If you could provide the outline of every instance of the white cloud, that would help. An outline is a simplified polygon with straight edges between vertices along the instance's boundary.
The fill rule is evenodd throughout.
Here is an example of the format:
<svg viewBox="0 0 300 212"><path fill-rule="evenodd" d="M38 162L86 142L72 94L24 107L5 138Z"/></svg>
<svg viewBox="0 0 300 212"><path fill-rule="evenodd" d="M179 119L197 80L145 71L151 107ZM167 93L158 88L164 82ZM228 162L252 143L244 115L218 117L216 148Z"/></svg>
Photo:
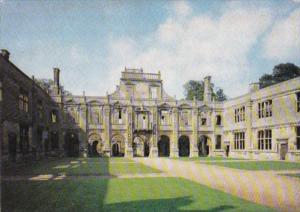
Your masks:
<svg viewBox="0 0 300 212"><path fill-rule="evenodd" d="M266 37L265 42L264 49L264 53L267 58L274 59L279 59L284 60L292 58L299 57L300 53L300 7L291 13L287 18L278 22L273 26L270 34Z"/></svg>
<svg viewBox="0 0 300 212"><path fill-rule="evenodd" d="M186 2L188 1L181 0L177 0L179 1L175 1L173 6L174 8L175 14L179 16L183 16L182 17L186 16L190 14L192 10L188 3Z"/></svg>
<svg viewBox="0 0 300 212"><path fill-rule="evenodd" d="M221 17L217 19L204 15L191 15L185 18L174 16L168 17L166 21L159 26L155 33L151 36L148 47L144 49L137 49L141 41L129 42L124 39L118 47L113 47L110 57L114 62L110 69L117 71L112 71L113 77L120 77L120 70L127 64L137 67L142 66L146 72L154 72L161 71L166 91L170 94L182 97L183 93L183 84L190 79L200 80L207 75L212 75L215 84L224 88L225 92L231 96L239 95L242 92L246 92L248 85L244 83L237 88L237 82L243 81L247 76L251 75L247 55L259 37L269 27L271 20L271 14L269 10L253 8L230 7L230 9L225 9ZM178 2L175 11L178 14L186 15L190 13L189 7L186 2ZM182 9L181 13L178 8ZM126 43L125 47L121 47Z"/></svg>

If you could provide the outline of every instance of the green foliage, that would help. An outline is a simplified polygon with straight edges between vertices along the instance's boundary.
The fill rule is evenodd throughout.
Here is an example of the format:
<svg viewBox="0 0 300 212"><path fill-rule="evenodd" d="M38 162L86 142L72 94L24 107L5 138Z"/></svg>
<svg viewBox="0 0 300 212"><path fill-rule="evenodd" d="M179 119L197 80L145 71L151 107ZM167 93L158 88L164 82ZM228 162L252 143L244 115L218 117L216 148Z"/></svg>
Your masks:
<svg viewBox="0 0 300 212"><path fill-rule="evenodd" d="M35 83L37 84L43 89L47 92L48 92L50 88L54 83L55 82L51 79L35 79Z"/></svg>
<svg viewBox="0 0 300 212"><path fill-rule="evenodd" d="M219 90L218 88L215 94L216 100L219 101L223 101L227 100L227 97L224 93L223 89L219 88Z"/></svg>
<svg viewBox="0 0 300 212"><path fill-rule="evenodd" d="M204 95L204 82L202 81L191 80L184 84L184 91L185 99L188 100L193 100L195 96L196 100L203 101ZM224 94L223 89L219 88L218 88L216 92L213 91L212 96L217 100L215 101L222 101L227 100L227 96ZM214 86L215 85L211 84L211 89L213 90Z"/></svg>
<svg viewBox="0 0 300 212"><path fill-rule="evenodd" d="M194 96L196 99L197 100L202 101L204 97L203 98L204 92L204 82L202 81L191 80L184 84L185 98L188 100L193 100Z"/></svg>
<svg viewBox="0 0 300 212"><path fill-rule="evenodd" d="M300 68L297 66L291 63L285 63L287 64L282 64L276 65L273 69L273 73L271 74L264 74L260 77L259 81L260 85L260 88L268 87L268 86L272 85L300 76Z"/></svg>

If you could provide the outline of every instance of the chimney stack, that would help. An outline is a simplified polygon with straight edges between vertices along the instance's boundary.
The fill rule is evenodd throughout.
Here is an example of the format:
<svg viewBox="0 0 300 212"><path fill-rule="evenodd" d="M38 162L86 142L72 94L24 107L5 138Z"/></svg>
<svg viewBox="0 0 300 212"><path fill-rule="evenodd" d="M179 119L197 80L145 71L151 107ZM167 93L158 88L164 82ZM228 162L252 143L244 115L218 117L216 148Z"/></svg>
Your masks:
<svg viewBox="0 0 300 212"><path fill-rule="evenodd" d="M59 77L60 79L60 69L59 68L55 68L53 69L54 75L54 86L59 88L60 86Z"/></svg>
<svg viewBox="0 0 300 212"><path fill-rule="evenodd" d="M8 50L4 49L1 50L1 55L4 59L9 60L9 58L10 54Z"/></svg>
<svg viewBox="0 0 300 212"><path fill-rule="evenodd" d="M206 76L204 79L204 102L211 102L212 98L212 94L211 81L211 76Z"/></svg>

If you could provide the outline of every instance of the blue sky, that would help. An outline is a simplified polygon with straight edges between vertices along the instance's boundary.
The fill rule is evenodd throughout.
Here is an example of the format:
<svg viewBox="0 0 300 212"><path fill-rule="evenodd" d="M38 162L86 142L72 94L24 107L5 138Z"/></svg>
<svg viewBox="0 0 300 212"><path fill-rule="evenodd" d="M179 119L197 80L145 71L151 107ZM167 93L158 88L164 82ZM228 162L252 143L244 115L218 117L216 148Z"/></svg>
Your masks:
<svg viewBox="0 0 300 212"><path fill-rule="evenodd" d="M29 76L34 75L38 78L53 78L52 67L59 67L61 71L61 80L65 88L75 94L81 94L84 89L87 95L103 95L114 90L125 67L143 68L145 72L154 72L161 71L164 82L165 90L171 95L179 98L183 97L183 84L190 79L200 80L207 75L211 75L216 86L224 89L225 93L232 97L243 94L247 91L249 83L254 82L264 73L270 73L275 64L290 62L300 65L300 0L252 1L148 1L139 1L135 0L119 1L14 1L0 0L1 17L0 40L1 47L9 50L11 54L11 60Z"/></svg>

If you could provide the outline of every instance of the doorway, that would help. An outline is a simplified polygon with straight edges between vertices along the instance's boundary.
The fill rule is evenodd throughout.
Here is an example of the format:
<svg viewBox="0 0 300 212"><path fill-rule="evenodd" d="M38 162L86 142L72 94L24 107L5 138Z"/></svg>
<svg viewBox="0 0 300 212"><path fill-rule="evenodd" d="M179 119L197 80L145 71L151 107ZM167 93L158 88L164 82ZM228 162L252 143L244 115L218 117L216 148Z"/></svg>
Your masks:
<svg viewBox="0 0 300 212"><path fill-rule="evenodd" d="M283 143L285 144L280 144L280 160L285 160L286 159L286 155L288 150L288 146L287 143Z"/></svg>

